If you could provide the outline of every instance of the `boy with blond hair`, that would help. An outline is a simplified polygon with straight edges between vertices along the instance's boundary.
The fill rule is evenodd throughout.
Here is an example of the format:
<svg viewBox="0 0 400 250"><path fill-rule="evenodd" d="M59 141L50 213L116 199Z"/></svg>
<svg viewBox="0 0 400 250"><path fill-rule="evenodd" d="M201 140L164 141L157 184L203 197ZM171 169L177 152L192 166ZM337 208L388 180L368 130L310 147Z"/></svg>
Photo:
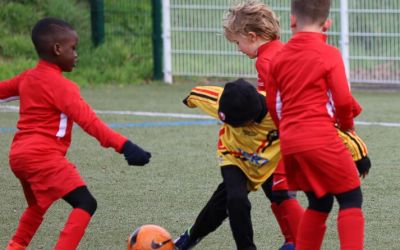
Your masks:
<svg viewBox="0 0 400 250"><path fill-rule="evenodd" d="M267 82L267 77L269 69L269 64L271 60L275 55L283 46L283 44L280 40L280 26L279 19L273 10L268 6L256 0L251 0L249 1L242 2L231 7L225 15L223 22L224 36L231 42L236 44L239 51L246 55L251 59L256 59L256 64L255 64L258 76L257 88L262 91L264 90L264 86Z"/></svg>
<svg viewBox="0 0 400 250"><path fill-rule="evenodd" d="M270 61L283 46L283 44L280 40L280 30L279 19L273 10L268 6L258 1L252 0L237 4L231 7L226 14L223 22L224 34L229 41L235 43L240 51L245 54L251 59L257 58L255 64L258 74L257 87L259 91L264 91L267 83L269 70ZM271 204L271 209L279 225L281 232L284 237L285 241L281 249L292 249L295 239L298 225L304 210L295 198L295 193L289 192L283 164L281 162L278 166L273 175L263 186L264 191ZM291 197L283 200L275 198L276 197Z"/></svg>

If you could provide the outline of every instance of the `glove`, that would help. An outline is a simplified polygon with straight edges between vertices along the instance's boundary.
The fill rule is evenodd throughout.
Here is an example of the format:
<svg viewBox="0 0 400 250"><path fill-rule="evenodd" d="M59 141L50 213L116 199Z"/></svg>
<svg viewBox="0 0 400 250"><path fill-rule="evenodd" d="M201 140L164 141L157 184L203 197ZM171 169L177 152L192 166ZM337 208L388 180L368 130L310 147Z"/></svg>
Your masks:
<svg viewBox="0 0 400 250"><path fill-rule="evenodd" d="M126 141L122 149L122 153L124 154L125 158L129 165L143 166L148 163L151 157L151 153L144 150L129 140L127 141Z"/></svg>
<svg viewBox="0 0 400 250"><path fill-rule="evenodd" d="M360 159L361 160L356 161L356 164L359 174L360 177L365 178L366 175L368 174L371 167L371 162L368 156L366 156Z"/></svg>

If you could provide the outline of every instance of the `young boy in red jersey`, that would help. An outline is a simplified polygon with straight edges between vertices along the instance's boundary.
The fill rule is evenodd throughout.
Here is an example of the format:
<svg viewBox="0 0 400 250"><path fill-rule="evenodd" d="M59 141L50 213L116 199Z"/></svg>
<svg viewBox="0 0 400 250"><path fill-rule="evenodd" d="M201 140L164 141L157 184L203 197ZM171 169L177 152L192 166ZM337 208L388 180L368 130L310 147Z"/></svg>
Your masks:
<svg viewBox="0 0 400 250"><path fill-rule="evenodd" d="M266 86L267 96L267 102L275 122L279 126L282 156L285 166L290 189L305 191L309 204L299 225L296 244L296 249L320 249L326 228L326 221L336 197L339 204L338 227L341 249L363 249L364 229L364 219L362 211L362 195L359 178L352 156L339 137L336 127L348 134L352 134L354 127L353 119L360 111L350 91L340 53L338 49L326 44L326 35L322 34L330 27L329 13L330 5L330 0L292 0L291 7L291 27L294 35L273 59L270 66L269 81ZM360 174L364 176L369 170L359 168Z"/></svg>
<svg viewBox="0 0 400 250"><path fill-rule="evenodd" d="M265 86L268 82L267 78L269 70L270 61L283 46L283 44L280 40L280 29L279 20L274 11L268 6L258 1L250 0L235 5L230 8L226 14L223 22L224 34L229 41L235 43L240 51L252 59L256 58L255 66L258 74L257 89L260 91L265 91ZM298 224L304 211L296 199L294 199L294 193L289 193L283 163L279 164L272 177L263 186L264 191L271 202L271 208L275 216L285 240L284 244L280 249L285 250L293 249ZM280 201L271 199L269 194L274 193L271 191L280 192L291 194L292 198Z"/></svg>
<svg viewBox="0 0 400 250"><path fill-rule="evenodd" d="M273 10L268 6L256 0L249 0L232 6L225 15L223 25L225 37L231 42L236 44L239 51L246 55L251 59L256 59L255 66L258 74L257 89L261 91L265 91L264 86L268 83L267 79L269 70L269 65L271 60L275 55L284 45L280 40L280 28L279 19Z"/></svg>
<svg viewBox="0 0 400 250"><path fill-rule="evenodd" d="M12 143L9 158L11 169L21 183L28 206L21 217L16 231L6 248L8 250L22 250L26 249L43 220L44 215L49 207L56 201L61 198L71 205L73 209L64 227L61 232L55 250L71 250L76 249L97 206L97 202L90 192L75 166L67 160L66 154L71 142L72 129L74 121L89 134L97 139L103 147L113 147L118 153L123 153L129 165L144 165L148 163L151 155L120 134L111 129L97 117L93 110L80 95L78 85L63 77L62 72L68 72L72 71L77 61L77 51L78 35L71 25L64 21L54 18L44 18L36 23L32 30L32 40L40 59L35 68L30 69L11 79L0 82L0 102L20 99L20 117L17 125L18 129Z"/></svg>

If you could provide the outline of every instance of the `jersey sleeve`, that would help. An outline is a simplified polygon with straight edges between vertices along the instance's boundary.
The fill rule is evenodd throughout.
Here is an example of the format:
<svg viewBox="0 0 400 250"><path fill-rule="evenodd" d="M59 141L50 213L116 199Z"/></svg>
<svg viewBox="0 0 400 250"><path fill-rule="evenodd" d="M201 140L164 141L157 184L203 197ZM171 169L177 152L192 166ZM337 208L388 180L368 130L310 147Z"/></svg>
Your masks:
<svg viewBox="0 0 400 250"><path fill-rule="evenodd" d="M353 117L357 117L362 111L362 107L361 106L358 102L354 97L355 96L352 96L353 102Z"/></svg>
<svg viewBox="0 0 400 250"><path fill-rule="evenodd" d="M0 103L7 102L20 99L19 98L19 84L25 73L22 73L22 74L10 79L6 80L0 81Z"/></svg>
<svg viewBox="0 0 400 250"><path fill-rule="evenodd" d="M260 91L266 91L266 86L268 83L267 78L268 80L268 76L270 69L270 62L268 61L259 59L259 60L256 61L257 78L257 90Z"/></svg>
<svg viewBox="0 0 400 250"><path fill-rule="evenodd" d="M218 118L218 111L219 103L218 105L219 98L223 90L223 87L213 86L199 86L192 89L189 95L183 101L185 105L191 108L195 108L197 107L207 114L213 117Z"/></svg>
<svg viewBox="0 0 400 250"><path fill-rule="evenodd" d="M360 160L368 155L368 151L365 143L354 131L348 132L342 131L339 129L337 130L339 135L345 145L350 152L352 156L354 161L356 162Z"/></svg>
<svg viewBox="0 0 400 250"><path fill-rule="evenodd" d="M344 65L339 51L335 49L326 57L331 59L328 62L328 70L327 81L328 87L331 92L335 108L336 121L339 126L342 130L351 130L354 126L353 115L354 99L351 94L345 71Z"/></svg>
<svg viewBox="0 0 400 250"><path fill-rule="evenodd" d="M277 83L272 70L271 69L268 73L268 80L269 78L268 84L265 85L266 97L266 101L268 109L268 111L274 123L277 128L279 127L279 123L281 111L281 106L282 108L281 102L280 95L279 95Z"/></svg>
<svg viewBox="0 0 400 250"><path fill-rule="evenodd" d="M97 139L103 147L113 147L117 152L121 152L123 145L127 140L126 138L109 127L99 118L88 104L81 96L78 86L74 83L66 79L59 84L61 85L54 90L54 102L57 108L75 122L86 132Z"/></svg>

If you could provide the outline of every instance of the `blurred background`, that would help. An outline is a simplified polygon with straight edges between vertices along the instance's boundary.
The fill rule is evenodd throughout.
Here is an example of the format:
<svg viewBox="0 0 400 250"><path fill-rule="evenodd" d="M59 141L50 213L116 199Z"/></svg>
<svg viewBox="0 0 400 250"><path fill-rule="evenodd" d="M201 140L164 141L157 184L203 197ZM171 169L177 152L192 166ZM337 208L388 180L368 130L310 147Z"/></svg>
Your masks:
<svg viewBox="0 0 400 250"><path fill-rule="evenodd" d="M254 62L237 51L234 45L229 43L223 36L221 25L224 12L237 0L12 0L0 0L0 79L8 78L35 64L37 59L30 38L30 30L37 20L45 16L51 16L64 19L72 24L80 35L78 68L68 76L81 85L94 84L134 84L157 80L171 82L181 79L198 81L211 79L245 77L255 78ZM366 0L349 1L345 0L332 0L331 16L334 26L328 31L329 42L341 49L350 81L353 86L395 87L400 86L400 0L384 0L380 1ZM289 27L290 0L262 0L275 10L280 18L282 30L282 40L287 41L291 35Z"/></svg>

